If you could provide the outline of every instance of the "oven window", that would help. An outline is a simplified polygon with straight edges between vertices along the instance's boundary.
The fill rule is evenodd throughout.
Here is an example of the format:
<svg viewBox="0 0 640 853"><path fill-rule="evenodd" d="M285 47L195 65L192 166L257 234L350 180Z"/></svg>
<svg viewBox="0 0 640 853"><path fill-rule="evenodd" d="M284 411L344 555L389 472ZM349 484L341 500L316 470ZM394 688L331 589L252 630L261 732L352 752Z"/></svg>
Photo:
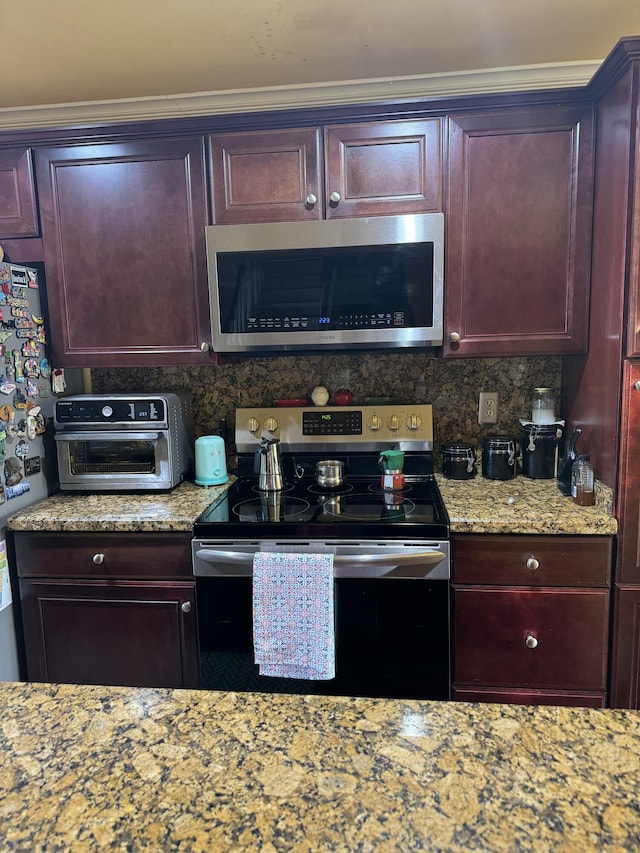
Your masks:
<svg viewBox="0 0 640 853"><path fill-rule="evenodd" d="M396 698L449 699L450 674L449 631L449 583L444 580L337 579L336 584L336 678L328 682L265 677L259 675L253 659L251 608L252 578L212 578L198 577L197 584L202 687L206 689L284 693L350 695Z"/></svg>
<svg viewBox="0 0 640 853"><path fill-rule="evenodd" d="M71 473L75 475L108 473L119 474L156 474L155 441L151 440L96 440L72 440L68 442Z"/></svg>

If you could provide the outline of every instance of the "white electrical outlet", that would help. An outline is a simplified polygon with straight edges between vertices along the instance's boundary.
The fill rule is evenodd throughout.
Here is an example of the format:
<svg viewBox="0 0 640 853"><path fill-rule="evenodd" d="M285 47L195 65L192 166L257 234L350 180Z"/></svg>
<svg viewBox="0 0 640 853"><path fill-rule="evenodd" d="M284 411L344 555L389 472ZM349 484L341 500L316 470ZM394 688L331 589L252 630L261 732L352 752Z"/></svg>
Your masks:
<svg viewBox="0 0 640 853"><path fill-rule="evenodd" d="M498 392L480 392L479 397L478 420L479 424L495 424L498 420L498 416L499 396Z"/></svg>

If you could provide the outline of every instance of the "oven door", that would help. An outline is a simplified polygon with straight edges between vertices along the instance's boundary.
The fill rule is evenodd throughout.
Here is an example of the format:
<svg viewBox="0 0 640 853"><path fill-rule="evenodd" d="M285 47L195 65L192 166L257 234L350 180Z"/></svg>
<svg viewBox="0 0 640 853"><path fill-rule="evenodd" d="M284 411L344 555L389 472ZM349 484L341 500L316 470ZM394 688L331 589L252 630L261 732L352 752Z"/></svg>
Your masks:
<svg viewBox="0 0 640 853"><path fill-rule="evenodd" d="M60 486L61 490L95 491L168 489L177 484L172 479L167 432L162 430L137 431L129 430L87 430L74 432L58 432L55 436Z"/></svg>
<svg viewBox="0 0 640 853"><path fill-rule="evenodd" d="M442 700L450 698L449 561L449 542L441 541L375 543L346 541L320 542L284 541L268 542L195 539L193 543L194 572L196 580L202 687L209 689L309 694L351 695ZM329 682L262 677L254 664L252 633L252 557L259 550L334 552L336 608L336 678Z"/></svg>

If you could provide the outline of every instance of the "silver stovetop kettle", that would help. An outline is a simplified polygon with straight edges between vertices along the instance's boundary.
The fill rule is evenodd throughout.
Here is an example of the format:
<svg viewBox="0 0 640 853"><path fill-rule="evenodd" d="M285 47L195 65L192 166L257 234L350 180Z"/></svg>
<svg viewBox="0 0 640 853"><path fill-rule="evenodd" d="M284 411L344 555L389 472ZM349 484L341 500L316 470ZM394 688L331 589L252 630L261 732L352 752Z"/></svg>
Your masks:
<svg viewBox="0 0 640 853"><path fill-rule="evenodd" d="M258 491L281 491L283 488L283 480L279 439L262 437L260 444L255 453L254 472L258 474Z"/></svg>

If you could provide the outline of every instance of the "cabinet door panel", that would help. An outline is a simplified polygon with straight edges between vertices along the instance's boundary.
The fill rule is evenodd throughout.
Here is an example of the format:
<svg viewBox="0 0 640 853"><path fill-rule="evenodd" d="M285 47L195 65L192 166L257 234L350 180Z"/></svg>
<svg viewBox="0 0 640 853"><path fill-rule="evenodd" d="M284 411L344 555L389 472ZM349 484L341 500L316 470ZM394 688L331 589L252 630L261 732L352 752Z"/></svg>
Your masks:
<svg viewBox="0 0 640 853"><path fill-rule="evenodd" d="M28 678L35 681L156 687L197 687L199 678L194 582L153 584L98 581L79 582L22 580L20 584ZM186 614L181 608L187 603L192 607Z"/></svg>
<svg viewBox="0 0 640 853"><path fill-rule="evenodd" d="M592 187L592 120L591 111L535 109L526 112L510 111L452 117L449 126L449 144L446 306L446 330L459 336L446 347L446 355L497 355L586 352L588 321L590 230Z"/></svg>
<svg viewBox="0 0 640 853"><path fill-rule="evenodd" d="M640 583L640 362L625 362L623 372L620 486L618 502L619 508L619 527L617 573L616 577L619 582L630 583Z"/></svg>
<svg viewBox="0 0 640 853"><path fill-rule="evenodd" d="M213 220L215 224L252 223L314 219L322 218L320 130L316 128L303 128L256 132L215 134L210 137L213 198ZM306 202L310 195L315 196L316 202Z"/></svg>
<svg viewBox="0 0 640 853"><path fill-rule="evenodd" d="M640 587L623 587L616 588L612 664L611 691L611 707L640 709Z"/></svg>
<svg viewBox="0 0 640 853"><path fill-rule="evenodd" d="M325 135L326 176L325 180L326 218L440 211L442 206L441 123L439 118L411 121L370 123L326 127ZM337 193L340 198L336 203L331 200L331 193Z"/></svg>
<svg viewBox="0 0 640 853"><path fill-rule="evenodd" d="M27 148L0 149L0 238L23 237L37 236L39 232L36 199L31 150Z"/></svg>
<svg viewBox="0 0 640 853"><path fill-rule="evenodd" d="M196 139L114 143L38 150L37 163L54 361L61 366L101 366L206 363L210 357L201 348L211 340L204 238L207 219L203 139Z"/></svg>
<svg viewBox="0 0 640 853"><path fill-rule="evenodd" d="M608 592L603 590L573 590L543 589L527 591L514 587L508 588L456 587L454 594L455 630L455 682L459 685L475 685L597 691L605 689L608 633ZM530 635L538 642L535 648L527 647L527 639Z"/></svg>

